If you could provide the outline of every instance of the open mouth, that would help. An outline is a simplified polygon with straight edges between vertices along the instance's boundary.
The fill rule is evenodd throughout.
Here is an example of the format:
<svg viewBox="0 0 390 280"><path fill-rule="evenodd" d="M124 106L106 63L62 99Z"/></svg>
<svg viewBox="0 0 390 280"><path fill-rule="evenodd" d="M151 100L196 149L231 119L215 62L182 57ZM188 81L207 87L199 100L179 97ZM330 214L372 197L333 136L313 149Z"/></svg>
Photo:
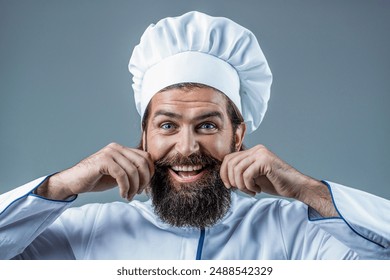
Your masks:
<svg viewBox="0 0 390 280"><path fill-rule="evenodd" d="M180 166L171 166L169 169L170 174L174 177L174 179L180 182L192 182L196 181L201 178L206 171L205 166L199 165L182 165Z"/></svg>

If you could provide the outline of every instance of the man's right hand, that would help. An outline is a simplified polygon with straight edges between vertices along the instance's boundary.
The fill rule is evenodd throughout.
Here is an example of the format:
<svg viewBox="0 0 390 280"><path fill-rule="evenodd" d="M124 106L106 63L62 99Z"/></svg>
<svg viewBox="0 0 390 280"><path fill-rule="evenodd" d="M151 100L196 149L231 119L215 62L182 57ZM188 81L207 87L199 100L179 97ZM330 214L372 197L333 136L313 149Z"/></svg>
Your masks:
<svg viewBox="0 0 390 280"><path fill-rule="evenodd" d="M154 165L151 159L150 154L142 150L129 148L115 143L111 143L99 151L70 168L52 176L36 190L36 194L43 196L50 199L63 200L73 195L88 192L104 191L112 188L118 185L120 194L124 198L131 200L137 193L141 193L149 183L154 171Z"/></svg>

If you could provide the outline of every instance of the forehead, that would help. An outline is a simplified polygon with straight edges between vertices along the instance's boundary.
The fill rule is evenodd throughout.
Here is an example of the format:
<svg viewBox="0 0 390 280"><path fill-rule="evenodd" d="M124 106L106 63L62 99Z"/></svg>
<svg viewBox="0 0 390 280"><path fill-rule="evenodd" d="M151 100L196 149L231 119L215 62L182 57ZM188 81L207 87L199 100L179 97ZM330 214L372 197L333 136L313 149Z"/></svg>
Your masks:
<svg viewBox="0 0 390 280"><path fill-rule="evenodd" d="M226 115L227 102L227 98L223 94L212 88L207 87L203 88L194 87L189 89L185 88L176 88L163 91L155 94L150 103L150 114L153 115L153 113L161 109L170 110L185 110L188 112L200 109L203 110L217 110Z"/></svg>

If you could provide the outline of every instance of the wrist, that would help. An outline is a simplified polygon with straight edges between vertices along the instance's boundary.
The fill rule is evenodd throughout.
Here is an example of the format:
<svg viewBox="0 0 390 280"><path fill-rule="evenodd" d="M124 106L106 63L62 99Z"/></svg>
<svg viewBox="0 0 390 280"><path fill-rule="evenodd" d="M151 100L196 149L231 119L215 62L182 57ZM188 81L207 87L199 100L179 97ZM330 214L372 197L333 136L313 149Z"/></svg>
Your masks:
<svg viewBox="0 0 390 280"><path fill-rule="evenodd" d="M326 187L323 183L319 181L305 175L305 180L300 183L299 186L299 191L297 191L297 195L295 198L300 201L311 206L312 201L316 198L323 197L324 195L324 191L323 187Z"/></svg>
<svg viewBox="0 0 390 280"><path fill-rule="evenodd" d="M297 199L302 202L314 209L324 217L334 217L339 216L333 204L332 198L329 190L327 186L322 182L309 177L307 181L300 189L299 195Z"/></svg>
<svg viewBox="0 0 390 280"><path fill-rule="evenodd" d="M61 181L59 177L60 177L59 173L58 173L49 177L35 190L35 194L52 200L65 200L74 195Z"/></svg>

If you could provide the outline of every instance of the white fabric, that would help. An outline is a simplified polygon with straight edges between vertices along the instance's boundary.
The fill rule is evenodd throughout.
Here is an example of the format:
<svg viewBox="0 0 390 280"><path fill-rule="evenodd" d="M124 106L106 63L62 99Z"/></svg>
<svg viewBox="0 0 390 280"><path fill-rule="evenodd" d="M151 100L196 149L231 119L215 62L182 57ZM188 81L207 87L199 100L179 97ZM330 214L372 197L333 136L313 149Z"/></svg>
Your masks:
<svg viewBox="0 0 390 280"><path fill-rule="evenodd" d="M237 73L233 67L219 59L210 55L197 52L190 51L186 52L182 52L164 59L160 62L149 69L144 76L144 85L143 92L141 96L141 104L147 104L141 107L141 115L143 115L145 108L155 93L168 86L180 83L184 81L188 82L205 84L218 89L230 98L235 104L237 108L241 108L241 102L240 97L237 93L240 87L239 80ZM180 75L175 74L179 68Z"/></svg>
<svg viewBox="0 0 390 280"><path fill-rule="evenodd" d="M257 129L261 122L267 109L267 105L270 95L270 89L272 81L272 75L265 57L254 34L245 28L226 18L220 17L212 17L199 12L190 12L178 17L171 17L160 20L157 24L153 24L148 27L142 36L140 42L134 49L129 64L129 70L133 76L133 88L136 107L142 118L146 108L154 94L166 87L178 83L195 82L211 86L226 94L235 104L240 111L247 125L247 132L249 133ZM184 58L180 55L185 53Z"/></svg>
<svg viewBox="0 0 390 280"><path fill-rule="evenodd" d="M199 248L200 231L196 229L173 228L157 219L153 212L150 202L143 203L138 201L127 203L90 204L82 207L65 210L71 203L67 202L52 201L35 196L31 192L44 177L0 196L0 259L14 258L19 259L195 259ZM313 211L300 202L290 202L279 199L263 199L245 198L236 194L232 194L232 208L218 224L205 230L201 259L390 259L390 232L389 201L353 189L330 183L336 207L344 218L322 219Z"/></svg>

